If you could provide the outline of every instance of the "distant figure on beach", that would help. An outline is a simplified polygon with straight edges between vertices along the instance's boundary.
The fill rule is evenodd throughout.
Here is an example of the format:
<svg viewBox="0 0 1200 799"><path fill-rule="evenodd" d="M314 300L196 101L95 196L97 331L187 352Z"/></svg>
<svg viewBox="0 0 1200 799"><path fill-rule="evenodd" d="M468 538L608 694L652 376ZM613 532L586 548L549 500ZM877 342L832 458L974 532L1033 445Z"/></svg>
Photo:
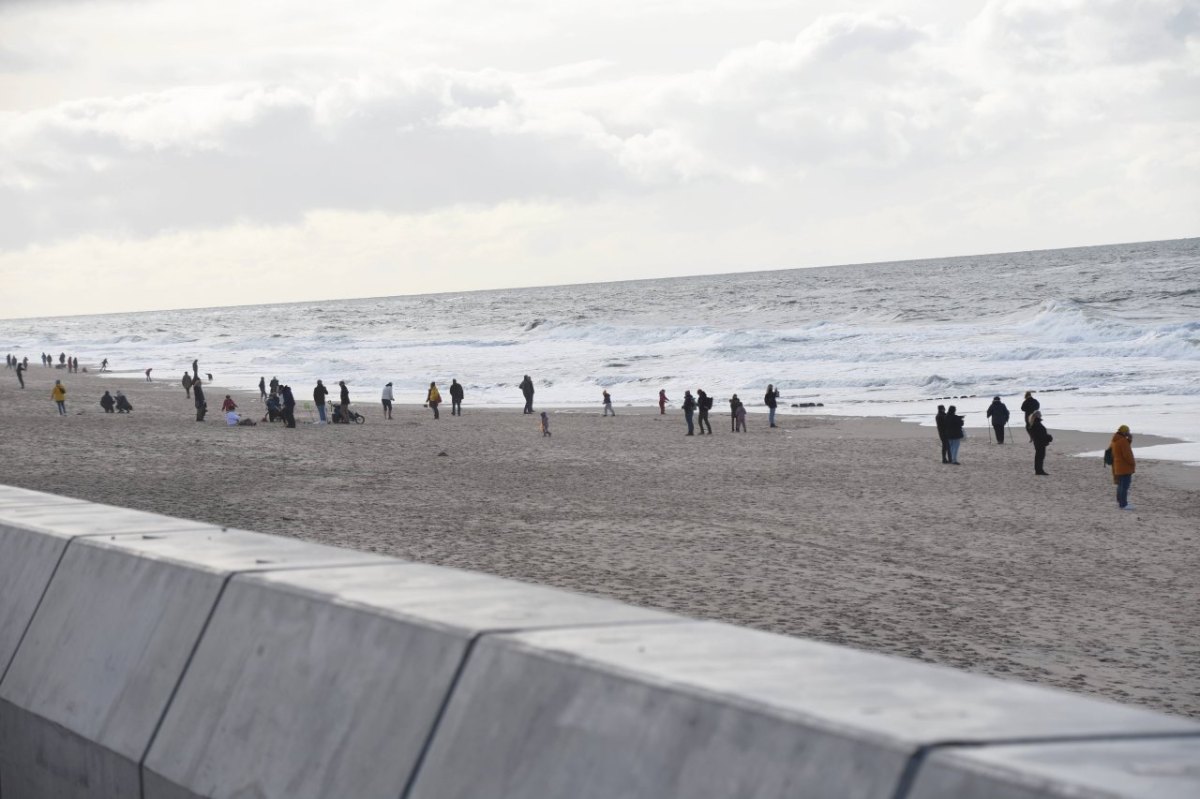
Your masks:
<svg viewBox="0 0 1200 799"><path fill-rule="evenodd" d="M272 423L282 419L283 418L281 400L279 395L276 391L272 391L269 395L266 404L267 415L266 416L266 421Z"/></svg>
<svg viewBox="0 0 1200 799"><path fill-rule="evenodd" d="M118 413L129 413L133 411L133 407L127 398L120 389L118 389L115 398L116 408Z"/></svg>
<svg viewBox="0 0 1200 799"><path fill-rule="evenodd" d="M1111 443L1113 480L1116 487L1116 495L1118 506L1121 510L1134 510L1133 506L1128 503L1128 496L1131 485L1132 477L1136 470L1135 458L1132 449L1132 437L1129 426L1121 425L1113 436Z"/></svg>
<svg viewBox="0 0 1200 799"><path fill-rule="evenodd" d="M382 391L382 395L381 399L383 411L383 415L386 421L392 419L392 404L394 400L393 387L393 382L388 382L384 387Z"/></svg>
<svg viewBox="0 0 1200 799"><path fill-rule="evenodd" d="M543 411L540 415L540 427L543 437L551 437L550 426L550 420L547 412Z"/></svg>
<svg viewBox="0 0 1200 799"><path fill-rule="evenodd" d="M181 379L181 384L185 391L185 395L190 398L191 394L190 393L193 382L193 378L189 372L185 371Z"/></svg>
<svg viewBox="0 0 1200 799"><path fill-rule="evenodd" d="M997 444L1003 444L1005 437L1005 425L1008 423L1010 416L1008 409L999 396L995 396L992 403L987 409L986 416L991 419L991 423L994 429Z"/></svg>
<svg viewBox="0 0 1200 799"><path fill-rule="evenodd" d="M747 432L746 425L746 409L744 404L739 400L734 411L735 427L734 432ZM736 395L733 396L736 400Z"/></svg>
<svg viewBox="0 0 1200 799"><path fill-rule="evenodd" d="M769 410L769 427L776 428L775 418L778 400L780 393L773 385L769 384L763 401Z"/></svg>
<svg viewBox="0 0 1200 799"><path fill-rule="evenodd" d="M151 373L153 368L149 368L145 370L145 376L146 382L152 382Z"/></svg>
<svg viewBox="0 0 1200 799"><path fill-rule="evenodd" d="M237 406L234 400L232 400L231 396L226 394L221 407L221 413L227 413L231 411L236 411Z"/></svg>
<svg viewBox="0 0 1200 799"><path fill-rule="evenodd" d="M713 404L713 400L704 390L698 389L695 401L695 405L698 410L698 415L699 431L701 435L705 434L706 428L709 435L713 434L709 419L709 413ZM689 435L692 428L689 420Z"/></svg>
<svg viewBox="0 0 1200 799"><path fill-rule="evenodd" d="M1020 408L1024 414L1027 433L1029 432L1031 414L1040 409L1040 402L1033 397L1033 391L1026 391L1024 400ZM1033 440L1032 434L1030 434L1030 441Z"/></svg>
<svg viewBox="0 0 1200 799"><path fill-rule="evenodd" d="M267 396L265 376L260 376L260 380L258 384L260 391L260 400L265 403Z"/></svg>
<svg viewBox="0 0 1200 799"><path fill-rule="evenodd" d="M109 391L106 390L101 398L99 403L106 413L114 413L115 402Z"/></svg>
<svg viewBox="0 0 1200 799"><path fill-rule="evenodd" d="M277 377L273 376L273 377L269 384L270 392L278 394L279 386L280 384Z"/></svg>
<svg viewBox="0 0 1200 799"><path fill-rule="evenodd" d="M731 432L737 432L737 418L738 410L743 404L736 393L734 393L729 401L731 418Z"/></svg>
<svg viewBox="0 0 1200 799"><path fill-rule="evenodd" d="M318 424L327 424L326 411L326 399L329 392L319 378L313 391L313 397L319 416Z"/></svg>
<svg viewBox="0 0 1200 799"><path fill-rule="evenodd" d="M213 377L212 373L206 373L206 377L208 382L211 384L213 381Z"/></svg>
<svg viewBox="0 0 1200 799"><path fill-rule="evenodd" d="M67 415L65 402L66 398L66 390L60 380L56 380L51 393L52 399L57 405L58 413L61 417Z"/></svg>
<svg viewBox="0 0 1200 799"><path fill-rule="evenodd" d="M350 413L350 396L348 388L344 380L339 381L340 391L340 412L343 422L348 424L351 420Z"/></svg>
<svg viewBox="0 0 1200 799"><path fill-rule="evenodd" d="M60 367L65 367L66 356L64 352L60 352L59 361Z"/></svg>
<svg viewBox="0 0 1200 799"><path fill-rule="evenodd" d="M296 428L294 412L296 401L289 385L281 385L282 409L282 416L287 428Z"/></svg>
<svg viewBox="0 0 1200 799"><path fill-rule="evenodd" d="M1047 447L1053 441L1053 437L1046 429L1042 421L1042 415L1040 411L1036 410L1030 414L1029 433L1035 448L1034 464L1035 468L1035 475L1044 476L1049 475L1044 469L1044 461Z"/></svg>
<svg viewBox="0 0 1200 799"><path fill-rule="evenodd" d="M196 410L196 422L203 422L207 411L207 407L200 379L193 379L192 388L194 403Z"/></svg>
<svg viewBox="0 0 1200 799"><path fill-rule="evenodd" d="M26 368L27 368L25 364L21 363L17 363L16 368L16 375L20 385L21 390L25 388L23 374Z"/></svg>
<svg viewBox="0 0 1200 799"><path fill-rule="evenodd" d="M464 396L464 390L462 385L457 382L453 377L449 390L452 403L452 416L461 416L461 406Z"/></svg>
<svg viewBox="0 0 1200 799"><path fill-rule="evenodd" d="M693 415L696 407L696 403L689 389L685 391L682 407L688 431L686 435L690 436L694 435Z"/></svg>
<svg viewBox="0 0 1200 799"><path fill-rule="evenodd" d="M665 415L665 409L666 405L669 401L665 389L660 389L658 397L658 403L660 410L660 415Z"/></svg>
<svg viewBox="0 0 1200 799"><path fill-rule="evenodd" d="M525 399L525 405L523 413L528 414L534 413L533 404L533 400L535 392L534 385L529 375L524 375L523 379L519 386Z"/></svg>
<svg viewBox="0 0 1200 799"><path fill-rule="evenodd" d="M612 406L612 399L610 394L605 388L602 392L603 413L602 415L606 417L610 415L615 416L615 412Z"/></svg>
<svg viewBox="0 0 1200 799"><path fill-rule="evenodd" d="M958 452L964 436L964 417L956 415L956 406L951 405L948 409L944 422L949 449L950 463L954 465L960 465L958 458Z"/></svg>
<svg viewBox="0 0 1200 799"><path fill-rule="evenodd" d="M101 361L100 371L102 372L107 370L108 364L108 359L106 358Z"/></svg>
<svg viewBox="0 0 1200 799"><path fill-rule="evenodd" d="M945 405L937 405L937 413L935 417L935 421L937 432L941 445L941 455L943 464L947 464L951 463L949 440L947 435L946 418L946 412Z"/></svg>
<svg viewBox="0 0 1200 799"><path fill-rule="evenodd" d="M198 359L194 359L192 363L193 379L196 380L200 379L198 368Z"/></svg>
<svg viewBox="0 0 1200 799"><path fill-rule="evenodd" d="M438 407L441 401L440 393L435 382L431 382L427 393L426 406L433 410L433 416L435 420L440 418Z"/></svg>

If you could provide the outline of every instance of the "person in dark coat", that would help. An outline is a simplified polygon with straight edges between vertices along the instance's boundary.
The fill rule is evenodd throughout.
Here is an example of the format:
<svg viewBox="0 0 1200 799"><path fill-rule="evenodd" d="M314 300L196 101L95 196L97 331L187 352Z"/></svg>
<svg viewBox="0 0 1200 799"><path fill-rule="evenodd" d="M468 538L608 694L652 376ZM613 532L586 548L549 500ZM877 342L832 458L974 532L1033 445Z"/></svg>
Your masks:
<svg viewBox="0 0 1200 799"><path fill-rule="evenodd" d="M25 389L24 379L23 374L27 366L22 362L18 362L16 366L16 375L20 385L21 389Z"/></svg>
<svg viewBox="0 0 1200 799"><path fill-rule="evenodd" d="M772 385L768 385L764 399L765 404L769 410L769 427L776 428L775 419L778 398L781 393Z"/></svg>
<svg viewBox="0 0 1200 799"><path fill-rule="evenodd" d="M280 388L282 396L282 417L288 428L295 428L296 424L294 415L295 401L293 394L289 386L284 385Z"/></svg>
<svg viewBox="0 0 1200 799"><path fill-rule="evenodd" d="M451 411L452 415L461 416L461 405L464 395L464 390L461 384L458 383L456 379L452 379L449 391L452 403L452 407Z"/></svg>
<svg viewBox="0 0 1200 799"><path fill-rule="evenodd" d="M339 381L340 391L340 411L343 423L348 423L351 421L350 412L350 397L348 388L344 380Z"/></svg>
<svg viewBox="0 0 1200 799"><path fill-rule="evenodd" d="M260 376L260 380L258 386L260 390L260 400L265 402L268 395L267 394L265 376Z"/></svg>
<svg viewBox="0 0 1200 799"><path fill-rule="evenodd" d="M941 444L941 455L943 464L947 464L951 462L949 442L946 429L946 410L944 405L938 405L935 420L937 431Z"/></svg>
<svg viewBox="0 0 1200 799"><path fill-rule="evenodd" d="M533 404L534 393L535 393L534 385L529 375L525 375L519 386L525 399L525 405L523 413L528 414L534 413Z"/></svg>
<svg viewBox="0 0 1200 799"><path fill-rule="evenodd" d="M1046 429L1042 421L1042 414L1037 409L1030 414L1029 432L1035 448L1034 464L1035 468L1035 475L1042 476L1049 475L1044 469L1044 461L1047 447L1053 441L1053 437Z"/></svg>
<svg viewBox="0 0 1200 799"><path fill-rule="evenodd" d="M191 394L191 389L194 381L192 375L185 371L182 376L181 383L185 391L185 396L190 398Z"/></svg>
<svg viewBox="0 0 1200 799"><path fill-rule="evenodd" d="M713 399L702 390L697 390L697 395L696 404L699 410L699 422L700 434L703 435L707 429L708 434L712 434L711 424L709 420L709 413L713 404Z"/></svg>
<svg viewBox="0 0 1200 799"><path fill-rule="evenodd" d="M1031 422L1030 420L1032 414L1040 409L1040 402L1034 398L1032 391L1027 391L1023 402L1020 407L1025 417L1025 425L1028 433ZM1033 441L1032 433L1029 433L1030 437L1030 441Z"/></svg>
<svg viewBox="0 0 1200 799"><path fill-rule="evenodd" d="M686 435L690 436L694 435L693 415L696 407L696 403L689 389L685 391L682 407L688 430Z"/></svg>
<svg viewBox="0 0 1200 799"><path fill-rule="evenodd" d="M118 413L129 413L133 411L133 407L122 391L118 390L115 399L116 408Z"/></svg>
<svg viewBox="0 0 1200 799"><path fill-rule="evenodd" d="M1003 444L1005 437L1005 426L1009 420L1010 416L1008 409L999 396L995 396L985 415L990 418L995 433L997 444Z"/></svg>
<svg viewBox="0 0 1200 799"><path fill-rule="evenodd" d="M313 397L318 413L319 419L318 424L323 424L327 423L326 412L326 399L329 392L319 378L313 392Z"/></svg>
<svg viewBox="0 0 1200 799"><path fill-rule="evenodd" d="M280 396L277 392L273 391L269 395L266 404L267 416L265 421L274 422L283 419L283 414Z"/></svg>
<svg viewBox="0 0 1200 799"><path fill-rule="evenodd" d="M100 400L100 404L106 413L113 413L114 411L115 403L113 398L110 393L106 390Z"/></svg>
<svg viewBox="0 0 1200 799"><path fill-rule="evenodd" d="M949 447L950 463L954 465L960 465L958 458L958 450L964 437L964 417L956 415L956 406L950 406L947 411L944 423Z"/></svg>
<svg viewBox="0 0 1200 799"><path fill-rule="evenodd" d="M191 387L196 411L196 421L202 422L207 411L207 407L202 387L202 383L199 379L194 379Z"/></svg>

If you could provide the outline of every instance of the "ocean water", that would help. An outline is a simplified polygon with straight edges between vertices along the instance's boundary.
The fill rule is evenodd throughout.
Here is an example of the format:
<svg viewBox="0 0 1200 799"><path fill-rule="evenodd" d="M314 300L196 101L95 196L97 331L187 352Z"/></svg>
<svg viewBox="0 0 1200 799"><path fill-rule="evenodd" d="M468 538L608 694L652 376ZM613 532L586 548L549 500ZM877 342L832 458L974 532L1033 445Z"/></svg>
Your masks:
<svg viewBox="0 0 1200 799"><path fill-rule="evenodd" d="M384 382L393 381L398 401L420 402L431 379L444 388L453 376L466 386L467 405L517 406L523 403L517 385L526 373L535 378L538 405L599 407L601 388L611 391L616 406L653 404L661 387L678 403L685 388L704 388L721 402L735 391L755 407L769 382L781 387L784 413L880 416L929 421L941 397L955 397L970 426L982 426L989 399L999 393L1015 413L1025 390L1036 391L1050 427L1107 433L1126 423L1137 432L1179 437L1193 443L1139 450L1139 454L1200 462L1200 257L1200 239L901 262L544 288L38 319L0 320L0 349L32 357L42 352L75 354L86 364L107 357L120 377L138 377L149 366L157 379L179 379L195 357L221 387L254 388L260 376L277 376L307 397L316 378L348 381L354 402L377 401ZM819 409L791 408L792 403L823 403Z"/></svg>

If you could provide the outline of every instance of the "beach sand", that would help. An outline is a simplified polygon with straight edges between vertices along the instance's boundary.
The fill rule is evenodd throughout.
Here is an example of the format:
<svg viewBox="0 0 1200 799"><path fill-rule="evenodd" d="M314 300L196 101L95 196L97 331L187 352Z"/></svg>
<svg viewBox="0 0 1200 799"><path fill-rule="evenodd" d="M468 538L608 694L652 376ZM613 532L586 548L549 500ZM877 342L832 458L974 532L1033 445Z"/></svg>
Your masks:
<svg viewBox="0 0 1200 799"><path fill-rule="evenodd" d="M713 416L714 437L686 437L682 413L618 407L616 418L601 418L600 409L551 412L553 438L542 438L535 415L467 407L454 419L445 403L440 422L418 405L398 405L392 422L382 421L377 388L351 387L355 408L369 418L364 426L314 426L301 408L298 427L227 428L217 408L227 392L259 419L264 411L256 396L208 388L209 418L199 424L179 384L72 375L34 365L21 392L12 371L0 372L0 483L612 596L623 601L1048 685L1200 719L1200 469L1142 460L1133 484L1134 513L1117 511L1110 474L1098 458L1070 458L1071 453L1104 449L1109 436L1055 430L1044 477L1033 476L1032 448L1018 428L1009 446L990 445L986 429L969 429L957 467L942 465L933 430L887 420L785 415L772 431L761 414L749 416L749 434L730 434L728 413ZM137 409L131 416L105 415L96 403L104 389L121 386ZM59 418L48 394L56 376L68 386L68 417ZM311 398L311 383L295 384L297 399ZM961 404L982 412L987 398Z"/></svg>

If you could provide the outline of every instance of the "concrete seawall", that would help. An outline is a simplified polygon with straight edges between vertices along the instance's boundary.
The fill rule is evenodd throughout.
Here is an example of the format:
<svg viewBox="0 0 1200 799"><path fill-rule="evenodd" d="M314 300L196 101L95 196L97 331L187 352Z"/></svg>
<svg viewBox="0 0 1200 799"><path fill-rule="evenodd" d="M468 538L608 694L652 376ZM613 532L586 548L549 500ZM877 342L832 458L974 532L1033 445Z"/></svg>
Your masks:
<svg viewBox="0 0 1200 799"><path fill-rule="evenodd" d="M862 797L889 799L1200 796L1200 724L1136 708L866 652L677 616L549 588L0 486L0 799L123 797L583 798Z"/></svg>

